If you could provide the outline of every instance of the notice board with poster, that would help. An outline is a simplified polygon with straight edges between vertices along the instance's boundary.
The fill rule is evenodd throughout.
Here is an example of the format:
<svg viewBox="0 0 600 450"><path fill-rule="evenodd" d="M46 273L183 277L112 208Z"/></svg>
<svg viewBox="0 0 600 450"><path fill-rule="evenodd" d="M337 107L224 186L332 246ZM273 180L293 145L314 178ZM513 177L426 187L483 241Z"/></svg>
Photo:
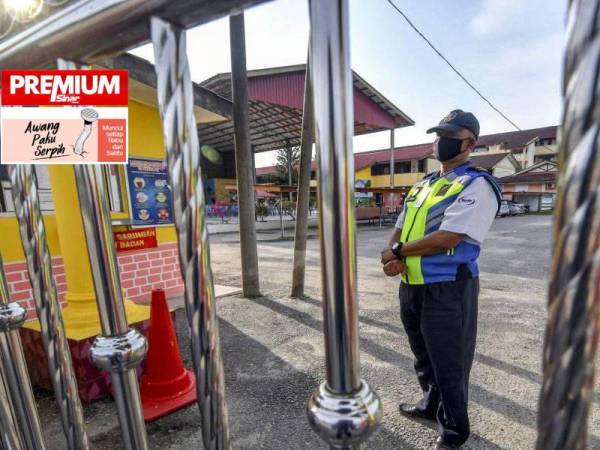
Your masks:
<svg viewBox="0 0 600 450"><path fill-rule="evenodd" d="M130 157L127 166L127 178L131 219L131 226L150 226L173 225L172 195L168 179L166 164L165 160L136 158Z"/></svg>

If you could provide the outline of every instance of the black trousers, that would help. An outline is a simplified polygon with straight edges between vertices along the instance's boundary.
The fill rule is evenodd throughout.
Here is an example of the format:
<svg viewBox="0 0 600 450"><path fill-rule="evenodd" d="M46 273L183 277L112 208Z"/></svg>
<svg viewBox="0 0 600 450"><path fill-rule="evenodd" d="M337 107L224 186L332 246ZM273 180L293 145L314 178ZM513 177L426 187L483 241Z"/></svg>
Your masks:
<svg viewBox="0 0 600 450"><path fill-rule="evenodd" d="M410 346L415 357L415 369L418 380L423 391L423 398L419 405L430 414L436 416L440 433L445 442L452 444L462 444L468 439L470 432L468 413L468 392L469 376L473 361L476 341L479 285L478 277L463 280L419 285L400 284L400 295L401 318L409 340Z"/></svg>

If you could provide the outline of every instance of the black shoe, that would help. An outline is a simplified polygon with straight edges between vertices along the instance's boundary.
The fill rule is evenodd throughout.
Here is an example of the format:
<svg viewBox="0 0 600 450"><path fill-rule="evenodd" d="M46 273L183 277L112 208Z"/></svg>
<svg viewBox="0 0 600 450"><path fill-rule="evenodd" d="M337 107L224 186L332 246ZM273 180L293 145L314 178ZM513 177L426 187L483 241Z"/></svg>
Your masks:
<svg viewBox="0 0 600 450"><path fill-rule="evenodd" d="M439 437L438 437L436 441L436 446L433 448L436 450L459 450L462 446L458 444L454 444L446 443L444 442L441 436Z"/></svg>
<svg viewBox="0 0 600 450"><path fill-rule="evenodd" d="M435 414L429 413L425 410L415 405L403 403L399 405L399 410L401 414L407 417L412 418L422 419L429 420L436 420Z"/></svg>

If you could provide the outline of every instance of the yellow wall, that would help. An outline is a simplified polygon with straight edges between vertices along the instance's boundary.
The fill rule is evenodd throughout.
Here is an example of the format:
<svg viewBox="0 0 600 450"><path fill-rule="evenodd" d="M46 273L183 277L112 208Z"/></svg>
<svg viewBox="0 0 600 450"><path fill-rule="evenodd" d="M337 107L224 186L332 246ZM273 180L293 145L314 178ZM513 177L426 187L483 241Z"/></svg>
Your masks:
<svg viewBox="0 0 600 450"><path fill-rule="evenodd" d="M13 213L0 215L0 253L4 262L7 263L18 261L23 261L25 258L22 249L17 220ZM43 215L49 248L52 256L56 256L60 254L58 236L56 226L56 221L54 215Z"/></svg>
<svg viewBox="0 0 600 450"><path fill-rule="evenodd" d="M355 172L355 180L371 180L371 187L377 188L378 187L390 187L390 175L383 175L371 176L371 167L366 167ZM396 173L394 177L394 183L396 187L403 186L411 186L425 176L425 173L417 172L415 173Z"/></svg>
<svg viewBox="0 0 600 450"><path fill-rule="evenodd" d="M370 167L366 167L362 169L355 172L355 180L370 180L372 179L371 174L371 169Z"/></svg>

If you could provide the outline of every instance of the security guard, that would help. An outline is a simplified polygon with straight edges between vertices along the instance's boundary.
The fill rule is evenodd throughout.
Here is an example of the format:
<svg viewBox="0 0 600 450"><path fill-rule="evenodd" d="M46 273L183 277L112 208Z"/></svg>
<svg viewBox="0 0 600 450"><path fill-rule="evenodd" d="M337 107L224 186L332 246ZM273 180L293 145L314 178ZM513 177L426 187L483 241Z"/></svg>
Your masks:
<svg viewBox="0 0 600 450"><path fill-rule="evenodd" d="M475 351L479 286L477 261L481 244L491 225L500 205L501 189L494 177L484 170L470 166L469 157L479 135L479 123L472 113L454 110L427 133L436 132L438 136L433 145L435 157L441 162L441 170L430 174L413 186L406 198L388 248L382 252L383 271L389 276L402 275L400 290L401 317L415 360L415 371L423 393L421 401L417 405L400 404L400 413L410 417L437 420L440 433L435 449L457 449L467 440L470 432L468 413L468 382Z"/></svg>

